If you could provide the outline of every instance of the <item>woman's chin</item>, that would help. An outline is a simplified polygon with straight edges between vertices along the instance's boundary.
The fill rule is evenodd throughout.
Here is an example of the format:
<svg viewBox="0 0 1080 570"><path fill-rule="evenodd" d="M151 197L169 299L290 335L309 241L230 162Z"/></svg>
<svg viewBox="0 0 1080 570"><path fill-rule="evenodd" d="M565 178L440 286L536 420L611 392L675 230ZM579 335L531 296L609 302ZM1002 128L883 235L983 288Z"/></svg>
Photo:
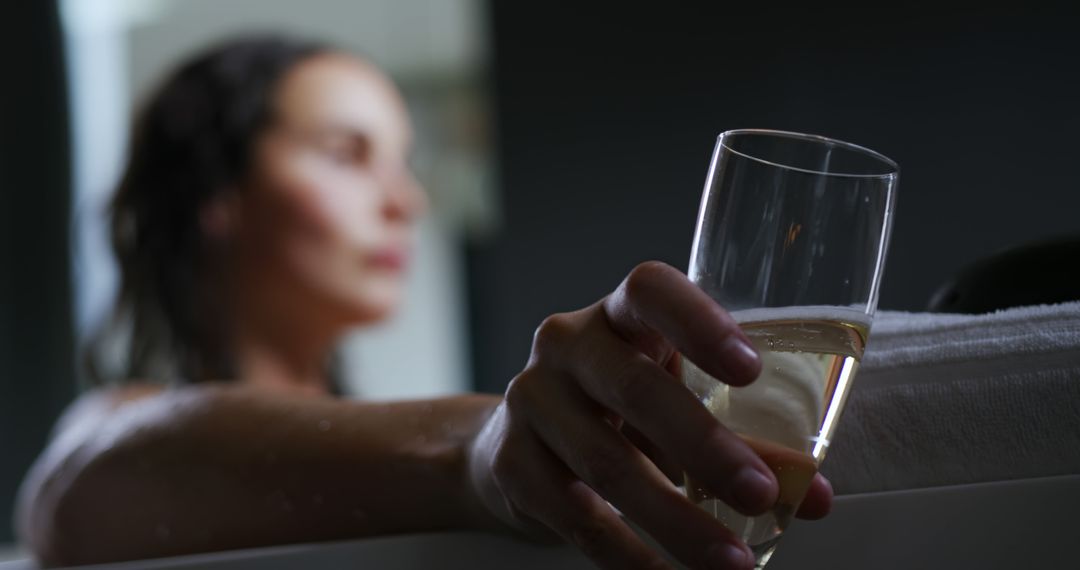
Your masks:
<svg viewBox="0 0 1080 570"><path fill-rule="evenodd" d="M401 302L401 297L400 293L367 296L363 299L353 299L346 311L352 326L364 326L375 325L389 320L398 313Z"/></svg>

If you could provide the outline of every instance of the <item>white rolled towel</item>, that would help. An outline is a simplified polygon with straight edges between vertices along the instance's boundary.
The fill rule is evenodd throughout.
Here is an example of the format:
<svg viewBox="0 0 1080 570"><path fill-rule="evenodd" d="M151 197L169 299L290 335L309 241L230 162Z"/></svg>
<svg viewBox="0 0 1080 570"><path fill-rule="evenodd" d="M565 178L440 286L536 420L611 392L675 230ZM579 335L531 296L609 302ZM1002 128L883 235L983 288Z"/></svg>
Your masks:
<svg viewBox="0 0 1080 570"><path fill-rule="evenodd" d="M947 485L1080 473L1080 301L1055 305L1020 307L983 315L957 315L881 312L875 321L858 378L823 469L840 493L850 493Z"/></svg>

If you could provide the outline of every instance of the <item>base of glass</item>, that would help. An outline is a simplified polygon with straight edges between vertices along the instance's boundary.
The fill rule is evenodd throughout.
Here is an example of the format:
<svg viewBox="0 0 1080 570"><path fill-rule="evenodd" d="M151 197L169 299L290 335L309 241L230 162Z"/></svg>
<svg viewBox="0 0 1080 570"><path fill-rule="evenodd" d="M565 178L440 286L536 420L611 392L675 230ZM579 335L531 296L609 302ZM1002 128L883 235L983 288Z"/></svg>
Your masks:
<svg viewBox="0 0 1080 570"><path fill-rule="evenodd" d="M776 549L782 535L778 535L773 538L757 545L750 545L750 548L755 558L755 570L759 570L764 568L771 558Z"/></svg>

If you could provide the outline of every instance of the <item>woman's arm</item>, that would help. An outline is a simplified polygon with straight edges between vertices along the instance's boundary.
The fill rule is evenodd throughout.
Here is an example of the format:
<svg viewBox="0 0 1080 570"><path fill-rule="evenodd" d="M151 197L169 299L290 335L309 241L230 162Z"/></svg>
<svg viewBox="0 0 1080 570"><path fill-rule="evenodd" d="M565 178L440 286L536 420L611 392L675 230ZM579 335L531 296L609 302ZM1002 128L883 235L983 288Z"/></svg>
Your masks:
<svg viewBox="0 0 1080 570"><path fill-rule="evenodd" d="M408 531L499 526L470 490L466 470L467 447L500 399L476 395L433 400L391 403L366 403L265 393L240 386L197 386L170 390L139 389L89 395L75 405L60 426L58 434L24 483L20 523L29 547L45 565L76 564L146 558L265 545L338 539Z"/></svg>
<svg viewBox="0 0 1080 570"><path fill-rule="evenodd" d="M661 263L646 263L633 270L614 293L586 309L550 317L538 328L528 365L509 385L505 398L466 396L436 400L379 404L292 397L235 386L202 386L156 392L117 392L86 397L61 424L60 433L29 476L23 493L24 537L43 562L54 565L141 558L264 545L452 528L511 528L535 536L561 535L604 568L668 568L668 564L625 523L629 518L686 565L695 568L750 568L753 560L747 547L717 520L686 499L671 479L685 471L738 511L752 516L773 507L779 486L769 467L737 436L724 427L683 387L673 366L681 354L712 375L738 387L753 381L762 365L733 319L683 274ZM800 516L816 519L828 513L832 494L827 482L818 475L801 507Z"/></svg>

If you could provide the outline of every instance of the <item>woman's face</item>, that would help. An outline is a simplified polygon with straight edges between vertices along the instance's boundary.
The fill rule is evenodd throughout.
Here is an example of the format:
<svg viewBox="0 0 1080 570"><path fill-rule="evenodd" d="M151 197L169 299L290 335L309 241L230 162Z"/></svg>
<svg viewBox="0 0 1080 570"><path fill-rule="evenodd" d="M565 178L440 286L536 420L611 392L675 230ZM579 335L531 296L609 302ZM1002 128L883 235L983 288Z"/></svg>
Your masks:
<svg viewBox="0 0 1080 570"><path fill-rule="evenodd" d="M388 316L399 303L403 290L403 277L411 255L414 222L426 206L426 198L407 165L412 133L404 104L391 82L370 64L343 54L326 54L306 60L285 74L276 94L275 119L255 145L251 174L241 191L235 193L229 216L233 237L236 268L243 277L239 289L262 309L279 315L321 319L334 326L372 322Z"/></svg>

